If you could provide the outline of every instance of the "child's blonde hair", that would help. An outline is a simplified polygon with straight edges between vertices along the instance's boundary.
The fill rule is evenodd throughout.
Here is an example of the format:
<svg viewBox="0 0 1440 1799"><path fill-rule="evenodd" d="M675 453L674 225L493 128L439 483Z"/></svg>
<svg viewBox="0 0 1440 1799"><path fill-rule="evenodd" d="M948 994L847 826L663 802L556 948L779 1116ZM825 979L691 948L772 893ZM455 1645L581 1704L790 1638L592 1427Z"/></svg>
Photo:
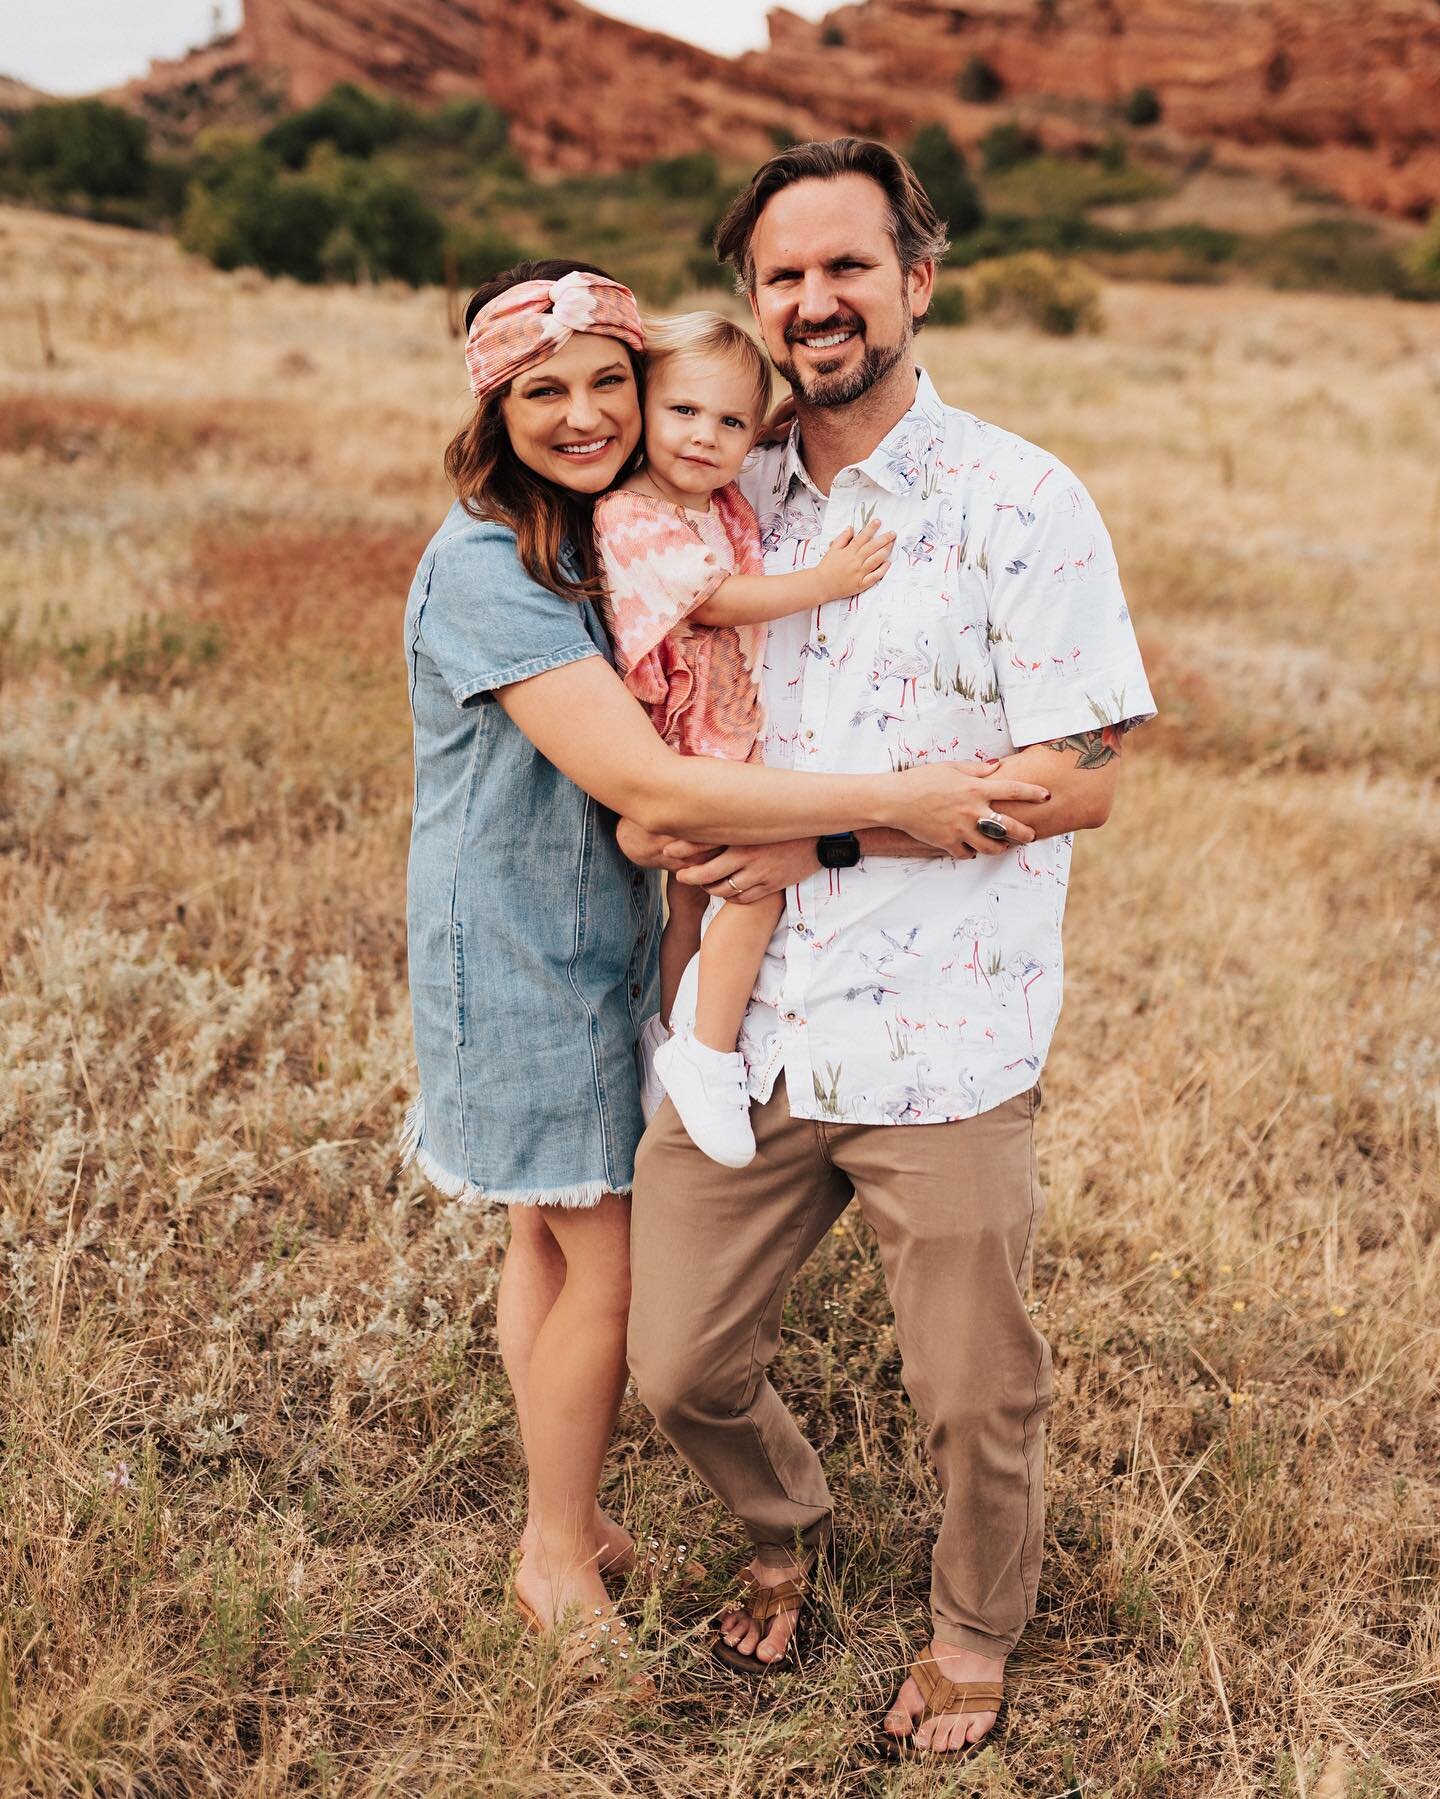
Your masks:
<svg viewBox="0 0 1440 1799"><path fill-rule="evenodd" d="M703 310L645 321L647 368L656 372L666 361L681 355L702 355L727 359L751 381L755 405L755 427L758 432L768 412L771 393L771 367L762 349L745 330L715 311Z"/></svg>

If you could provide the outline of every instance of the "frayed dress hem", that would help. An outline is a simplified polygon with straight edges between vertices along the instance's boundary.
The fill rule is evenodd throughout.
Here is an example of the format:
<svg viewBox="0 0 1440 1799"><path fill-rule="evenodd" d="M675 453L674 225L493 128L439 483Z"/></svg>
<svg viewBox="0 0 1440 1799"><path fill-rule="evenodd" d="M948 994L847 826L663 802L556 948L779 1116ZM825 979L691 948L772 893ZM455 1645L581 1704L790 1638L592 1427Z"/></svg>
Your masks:
<svg viewBox="0 0 1440 1799"><path fill-rule="evenodd" d="M558 1188L485 1190L466 1178L448 1171L433 1157L423 1142L425 1109L422 1095L407 1110L400 1133L401 1169L413 1164L433 1187L460 1203L481 1206L550 1206L571 1209L593 1208L608 1192L628 1196L632 1190L629 1185L616 1185L602 1181L591 1181Z"/></svg>

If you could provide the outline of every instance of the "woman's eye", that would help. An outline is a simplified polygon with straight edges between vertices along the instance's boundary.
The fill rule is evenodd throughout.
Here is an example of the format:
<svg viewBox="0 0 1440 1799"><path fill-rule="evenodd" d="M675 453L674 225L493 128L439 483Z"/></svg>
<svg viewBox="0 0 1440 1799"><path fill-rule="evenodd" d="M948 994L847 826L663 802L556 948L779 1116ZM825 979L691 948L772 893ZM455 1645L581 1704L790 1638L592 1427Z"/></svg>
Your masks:
<svg viewBox="0 0 1440 1799"><path fill-rule="evenodd" d="M596 383L597 387L608 387L623 383L624 377L617 374L612 374L603 377Z"/></svg>

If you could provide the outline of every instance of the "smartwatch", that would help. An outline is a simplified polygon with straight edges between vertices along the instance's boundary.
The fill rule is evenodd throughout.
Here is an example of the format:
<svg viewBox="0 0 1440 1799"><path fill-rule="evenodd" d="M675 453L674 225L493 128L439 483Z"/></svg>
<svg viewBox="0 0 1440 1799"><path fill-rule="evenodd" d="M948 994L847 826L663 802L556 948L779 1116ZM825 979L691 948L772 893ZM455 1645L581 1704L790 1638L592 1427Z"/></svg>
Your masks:
<svg viewBox="0 0 1440 1799"><path fill-rule="evenodd" d="M855 867L861 859L861 850L858 838L853 831L820 836L816 843L816 852L821 867L829 869L846 869Z"/></svg>

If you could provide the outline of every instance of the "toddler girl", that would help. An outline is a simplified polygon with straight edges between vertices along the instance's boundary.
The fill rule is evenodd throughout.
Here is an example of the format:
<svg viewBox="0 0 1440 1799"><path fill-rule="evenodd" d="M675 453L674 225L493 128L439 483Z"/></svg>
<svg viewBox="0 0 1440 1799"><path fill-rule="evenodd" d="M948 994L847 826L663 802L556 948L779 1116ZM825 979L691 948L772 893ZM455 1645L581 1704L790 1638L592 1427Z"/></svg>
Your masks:
<svg viewBox="0 0 1440 1799"><path fill-rule="evenodd" d="M648 324L644 467L594 507L596 539L608 594L607 620L618 666L628 688L645 706L664 741L681 753L758 761L761 720L759 681L766 622L863 591L884 577L893 534L880 537L873 522L859 534L842 531L814 569L764 576L756 518L733 482L764 421L770 390L769 364L749 334L717 313L699 312ZM668 921L661 942L662 1011L642 1031L641 1048L697 1147L725 1166L744 1167L755 1154L745 1063L735 1044L767 944L783 909L783 893L745 905L725 904L700 939L708 895L669 876L667 886ZM698 946L700 961L694 1031L663 1039L679 980Z"/></svg>

